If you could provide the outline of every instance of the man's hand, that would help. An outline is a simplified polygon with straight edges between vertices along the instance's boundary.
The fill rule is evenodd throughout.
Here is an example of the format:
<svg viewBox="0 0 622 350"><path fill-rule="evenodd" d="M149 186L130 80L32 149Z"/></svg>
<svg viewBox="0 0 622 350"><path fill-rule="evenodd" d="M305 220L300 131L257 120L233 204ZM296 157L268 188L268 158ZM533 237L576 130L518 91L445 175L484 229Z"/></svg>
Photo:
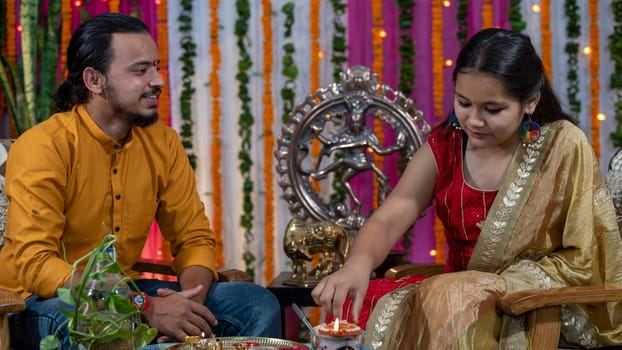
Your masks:
<svg viewBox="0 0 622 350"><path fill-rule="evenodd" d="M203 305L190 299L202 293L203 286L199 285L191 289L185 290L181 292L175 292L169 289L158 289L158 297L152 297L150 307L145 310L143 314L149 324L164 335L158 338L158 343L173 340L183 341L186 336L202 336L207 337L211 335L211 326L215 326L217 323L215 316Z"/></svg>

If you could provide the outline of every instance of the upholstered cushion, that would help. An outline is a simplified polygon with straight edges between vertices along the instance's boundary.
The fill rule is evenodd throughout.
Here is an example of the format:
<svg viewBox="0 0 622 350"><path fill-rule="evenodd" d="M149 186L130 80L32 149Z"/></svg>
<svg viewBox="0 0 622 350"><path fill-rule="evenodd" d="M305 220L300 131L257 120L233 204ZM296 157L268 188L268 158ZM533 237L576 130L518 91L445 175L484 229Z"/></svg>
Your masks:
<svg viewBox="0 0 622 350"><path fill-rule="evenodd" d="M5 226L7 207L8 209L8 202L4 190L6 167L6 162L8 155L8 151L13 140L9 139L0 139L0 201L0 249L4 242L3 237L5 230L6 224Z"/></svg>

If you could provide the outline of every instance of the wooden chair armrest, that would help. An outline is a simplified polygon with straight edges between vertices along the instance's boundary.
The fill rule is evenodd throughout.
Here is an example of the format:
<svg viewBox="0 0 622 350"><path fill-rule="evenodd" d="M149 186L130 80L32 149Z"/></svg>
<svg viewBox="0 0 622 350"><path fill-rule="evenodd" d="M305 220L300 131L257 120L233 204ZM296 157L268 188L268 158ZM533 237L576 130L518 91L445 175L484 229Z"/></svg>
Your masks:
<svg viewBox="0 0 622 350"><path fill-rule="evenodd" d="M173 270L171 264L172 262L163 261L163 260L141 258L133 265L132 269L138 272L145 273L151 273L164 275L175 276L176 274Z"/></svg>
<svg viewBox="0 0 622 350"><path fill-rule="evenodd" d="M140 259L134 264L133 269L138 272L145 273L152 273L164 275L175 276L176 274L173 270L170 262L153 259ZM218 270L218 277L220 281L236 281L253 282L249 275L242 271L235 269L224 268Z"/></svg>
<svg viewBox="0 0 622 350"><path fill-rule="evenodd" d="M616 285L606 285L602 286L584 286L544 289L536 289L520 291L508 294L500 298L497 302L498 308L508 315L517 316L529 311L536 309L553 306L558 306L564 304L585 304L622 301L622 286Z"/></svg>
<svg viewBox="0 0 622 350"><path fill-rule="evenodd" d="M398 279L406 276L415 275L423 275L430 276L442 273L445 265L439 264L402 264L397 266L393 267L386 271L384 277L394 279Z"/></svg>
<svg viewBox="0 0 622 350"><path fill-rule="evenodd" d="M5 314L12 312L17 312L25 310L25 303L21 296L16 293L15 292L0 288L0 315Z"/></svg>

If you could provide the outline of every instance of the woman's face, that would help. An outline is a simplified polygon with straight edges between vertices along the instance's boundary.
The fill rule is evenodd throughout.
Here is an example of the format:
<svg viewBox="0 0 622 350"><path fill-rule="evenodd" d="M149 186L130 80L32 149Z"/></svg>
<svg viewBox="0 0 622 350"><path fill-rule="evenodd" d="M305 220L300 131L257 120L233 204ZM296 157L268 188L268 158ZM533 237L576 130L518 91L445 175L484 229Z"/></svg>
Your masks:
<svg viewBox="0 0 622 350"><path fill-rule="evenodd" d="M519 127L523 120L523 115L533 113L538 99L533 102L521 104L519 100L507 93L501 81L491 74L478 72L462 72L457 74L455 85L454 110L460 125L467 135L469 147L481 148L513 146L520 142L519 135Z"/></svg>

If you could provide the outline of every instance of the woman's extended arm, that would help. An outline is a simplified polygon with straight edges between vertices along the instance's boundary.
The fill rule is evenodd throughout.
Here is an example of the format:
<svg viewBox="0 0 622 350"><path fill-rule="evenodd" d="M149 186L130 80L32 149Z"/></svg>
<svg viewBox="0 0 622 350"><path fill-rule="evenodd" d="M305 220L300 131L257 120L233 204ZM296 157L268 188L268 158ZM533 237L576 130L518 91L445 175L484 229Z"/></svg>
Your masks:
<svg viewBox="0 0 622 350"><path fill-rule="evenodd" d="M416 152L395 188L387 198L366 222L357 235L348 258L343 268L323 279L312 292L313 299L328 312L340 318L343 305L347 296L353 298L352 315L357 322L371 272L382 263L393 246L426 208L432 200L437 170L430 146L426 143Z"/></svg>

